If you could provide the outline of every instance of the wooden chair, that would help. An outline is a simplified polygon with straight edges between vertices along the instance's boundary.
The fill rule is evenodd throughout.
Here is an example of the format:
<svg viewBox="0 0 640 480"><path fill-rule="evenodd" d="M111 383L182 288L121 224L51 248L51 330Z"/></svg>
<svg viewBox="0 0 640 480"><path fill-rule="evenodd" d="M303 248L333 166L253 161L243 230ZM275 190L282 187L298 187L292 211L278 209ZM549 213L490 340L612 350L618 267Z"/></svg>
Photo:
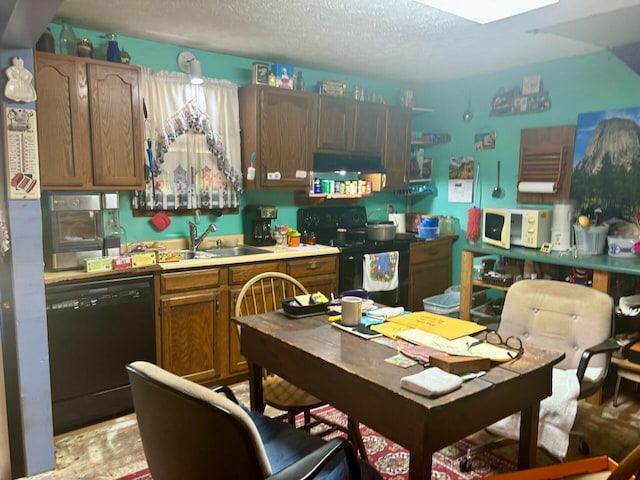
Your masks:
<svg viewBox="0 0 640 480"><path fill-rule="evenodd" d="M366 453L359 429L359 423L349 416L347 428L311 412L312 409L322 406L325 402L292 384L279 376L265 373L263 384L263 391L264 403L272 407L286 412L284 416L290 424L296 425L295 418L298 414L303 413L304 421L300 428L309 431L314 427L325 423L329 428L320 432L323 436L337 430L346 433L360 454L361 458L367 459ZM286 274L278 272L267 272L257 275L247 281L238 294L235 305L235 317L275 311L279 309L283 298L292 298L297 295L309 293L305 287L296 279ZM242 330L237 326L238 336Z"/></svg>
<svg viewBox="0 0 640 480"><path fill-rule="evenodd" d="M138 361L127 365L133 401L144 452L154 480L221 478L278 479L305 478L381 480L379 473L366 462L358 460L351 444L344 439L335 439L329 442L295 428L288 424L247 410L238 404L232 391L227 387L222 386L211 389L182 378L148 362Z"/></svg>

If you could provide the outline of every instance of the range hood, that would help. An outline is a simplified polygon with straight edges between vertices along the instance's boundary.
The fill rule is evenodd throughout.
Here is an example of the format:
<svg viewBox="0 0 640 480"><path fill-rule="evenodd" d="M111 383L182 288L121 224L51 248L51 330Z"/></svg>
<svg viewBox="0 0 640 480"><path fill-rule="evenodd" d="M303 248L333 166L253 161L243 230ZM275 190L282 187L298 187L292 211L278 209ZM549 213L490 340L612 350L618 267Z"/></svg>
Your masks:
<svg viewBox="0 0 640 480"><path fill-rule="evenodd" d="M366 173L386 173L382 165L382 160L380 156L375 156L348 154L314 153L313 162L313 172L351 173L357 174Z"/></svg>

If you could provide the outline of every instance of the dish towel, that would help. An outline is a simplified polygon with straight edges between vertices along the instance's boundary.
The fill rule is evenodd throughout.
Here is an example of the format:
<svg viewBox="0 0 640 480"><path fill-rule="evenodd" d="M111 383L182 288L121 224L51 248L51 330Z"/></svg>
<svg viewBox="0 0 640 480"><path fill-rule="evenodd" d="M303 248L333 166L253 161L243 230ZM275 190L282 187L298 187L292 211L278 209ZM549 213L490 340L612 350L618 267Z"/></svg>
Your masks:
<svg viewBox="0 0 640 480"><path fill-rule="evenodd" d="M401 378L401 387L416 393L430 397L435 396L443 395L461 387L463 382L462 378L456 375L446 372L438 367L431 367L419 373L407 376Z"/></svg>
<svg viewBox="0 0 640 480"><path fill-rule="evenodd" d="M558 459L565 460L569 443L569 433L574 423L577 411L577 399L580 389L576 370L563 370L554 368L552 378L552 395L541 401L540 405L539 418L538 446L542 447ZM516 413L497 422L487 428L491 433L515 440L519 439L520 423L520 414ZM587 368L585 378L594 378L601 372L601 368Z"/></svg>
<svg viewBox="0 0 640 480"><path fill-rule="evenodd" d="M383 307L367 311L367 315L368 317L375 320L386 320L393 317L403 315L404 313L404 307Z"/></svg>
<svg viewBox="0 0 640 480"><path fill-rule="evenodd" d="M363 254L363 289L371 292L395 290L398 286L398 264L399 254L396 250L391 252L368 254Z"/></svg>

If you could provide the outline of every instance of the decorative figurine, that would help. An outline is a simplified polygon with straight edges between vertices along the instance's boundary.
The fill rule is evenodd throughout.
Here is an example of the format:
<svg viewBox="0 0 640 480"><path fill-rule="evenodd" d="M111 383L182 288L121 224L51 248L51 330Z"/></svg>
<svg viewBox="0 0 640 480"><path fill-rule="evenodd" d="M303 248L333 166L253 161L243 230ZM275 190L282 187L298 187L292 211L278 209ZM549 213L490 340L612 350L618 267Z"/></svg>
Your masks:
<svg viewBox="0 0 640 480"><path fill-rule="evenodd" d="M37 96L34 88L31 83L33 76L31 72L24 67L24 60L20 57L13 57L11 66L6 69L6 74L8 78L8 81L5 87L5 95L7 98L16 102L32 102L36 100Z"/></svg>

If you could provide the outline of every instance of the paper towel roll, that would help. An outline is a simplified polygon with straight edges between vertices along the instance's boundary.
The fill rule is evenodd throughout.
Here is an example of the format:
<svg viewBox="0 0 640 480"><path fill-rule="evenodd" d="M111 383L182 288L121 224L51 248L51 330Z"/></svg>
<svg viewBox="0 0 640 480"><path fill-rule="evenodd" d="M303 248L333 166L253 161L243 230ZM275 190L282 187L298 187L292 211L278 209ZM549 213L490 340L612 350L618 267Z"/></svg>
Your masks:
<svg viewBox="0 0 640 480"><path fill-rule="evenodd" d="M556 193L557 191L556 187L554 182L541 182L521 181L518 186L518 191L525 193Z"/></svg>
<svg viewBox="0 0 640 480"><path fill-rule="evenodd" d="M406 233L406 219L404 213L390 213L388 216L389 221L392 221L396 225L396 229L397 233Z"/></svg>

